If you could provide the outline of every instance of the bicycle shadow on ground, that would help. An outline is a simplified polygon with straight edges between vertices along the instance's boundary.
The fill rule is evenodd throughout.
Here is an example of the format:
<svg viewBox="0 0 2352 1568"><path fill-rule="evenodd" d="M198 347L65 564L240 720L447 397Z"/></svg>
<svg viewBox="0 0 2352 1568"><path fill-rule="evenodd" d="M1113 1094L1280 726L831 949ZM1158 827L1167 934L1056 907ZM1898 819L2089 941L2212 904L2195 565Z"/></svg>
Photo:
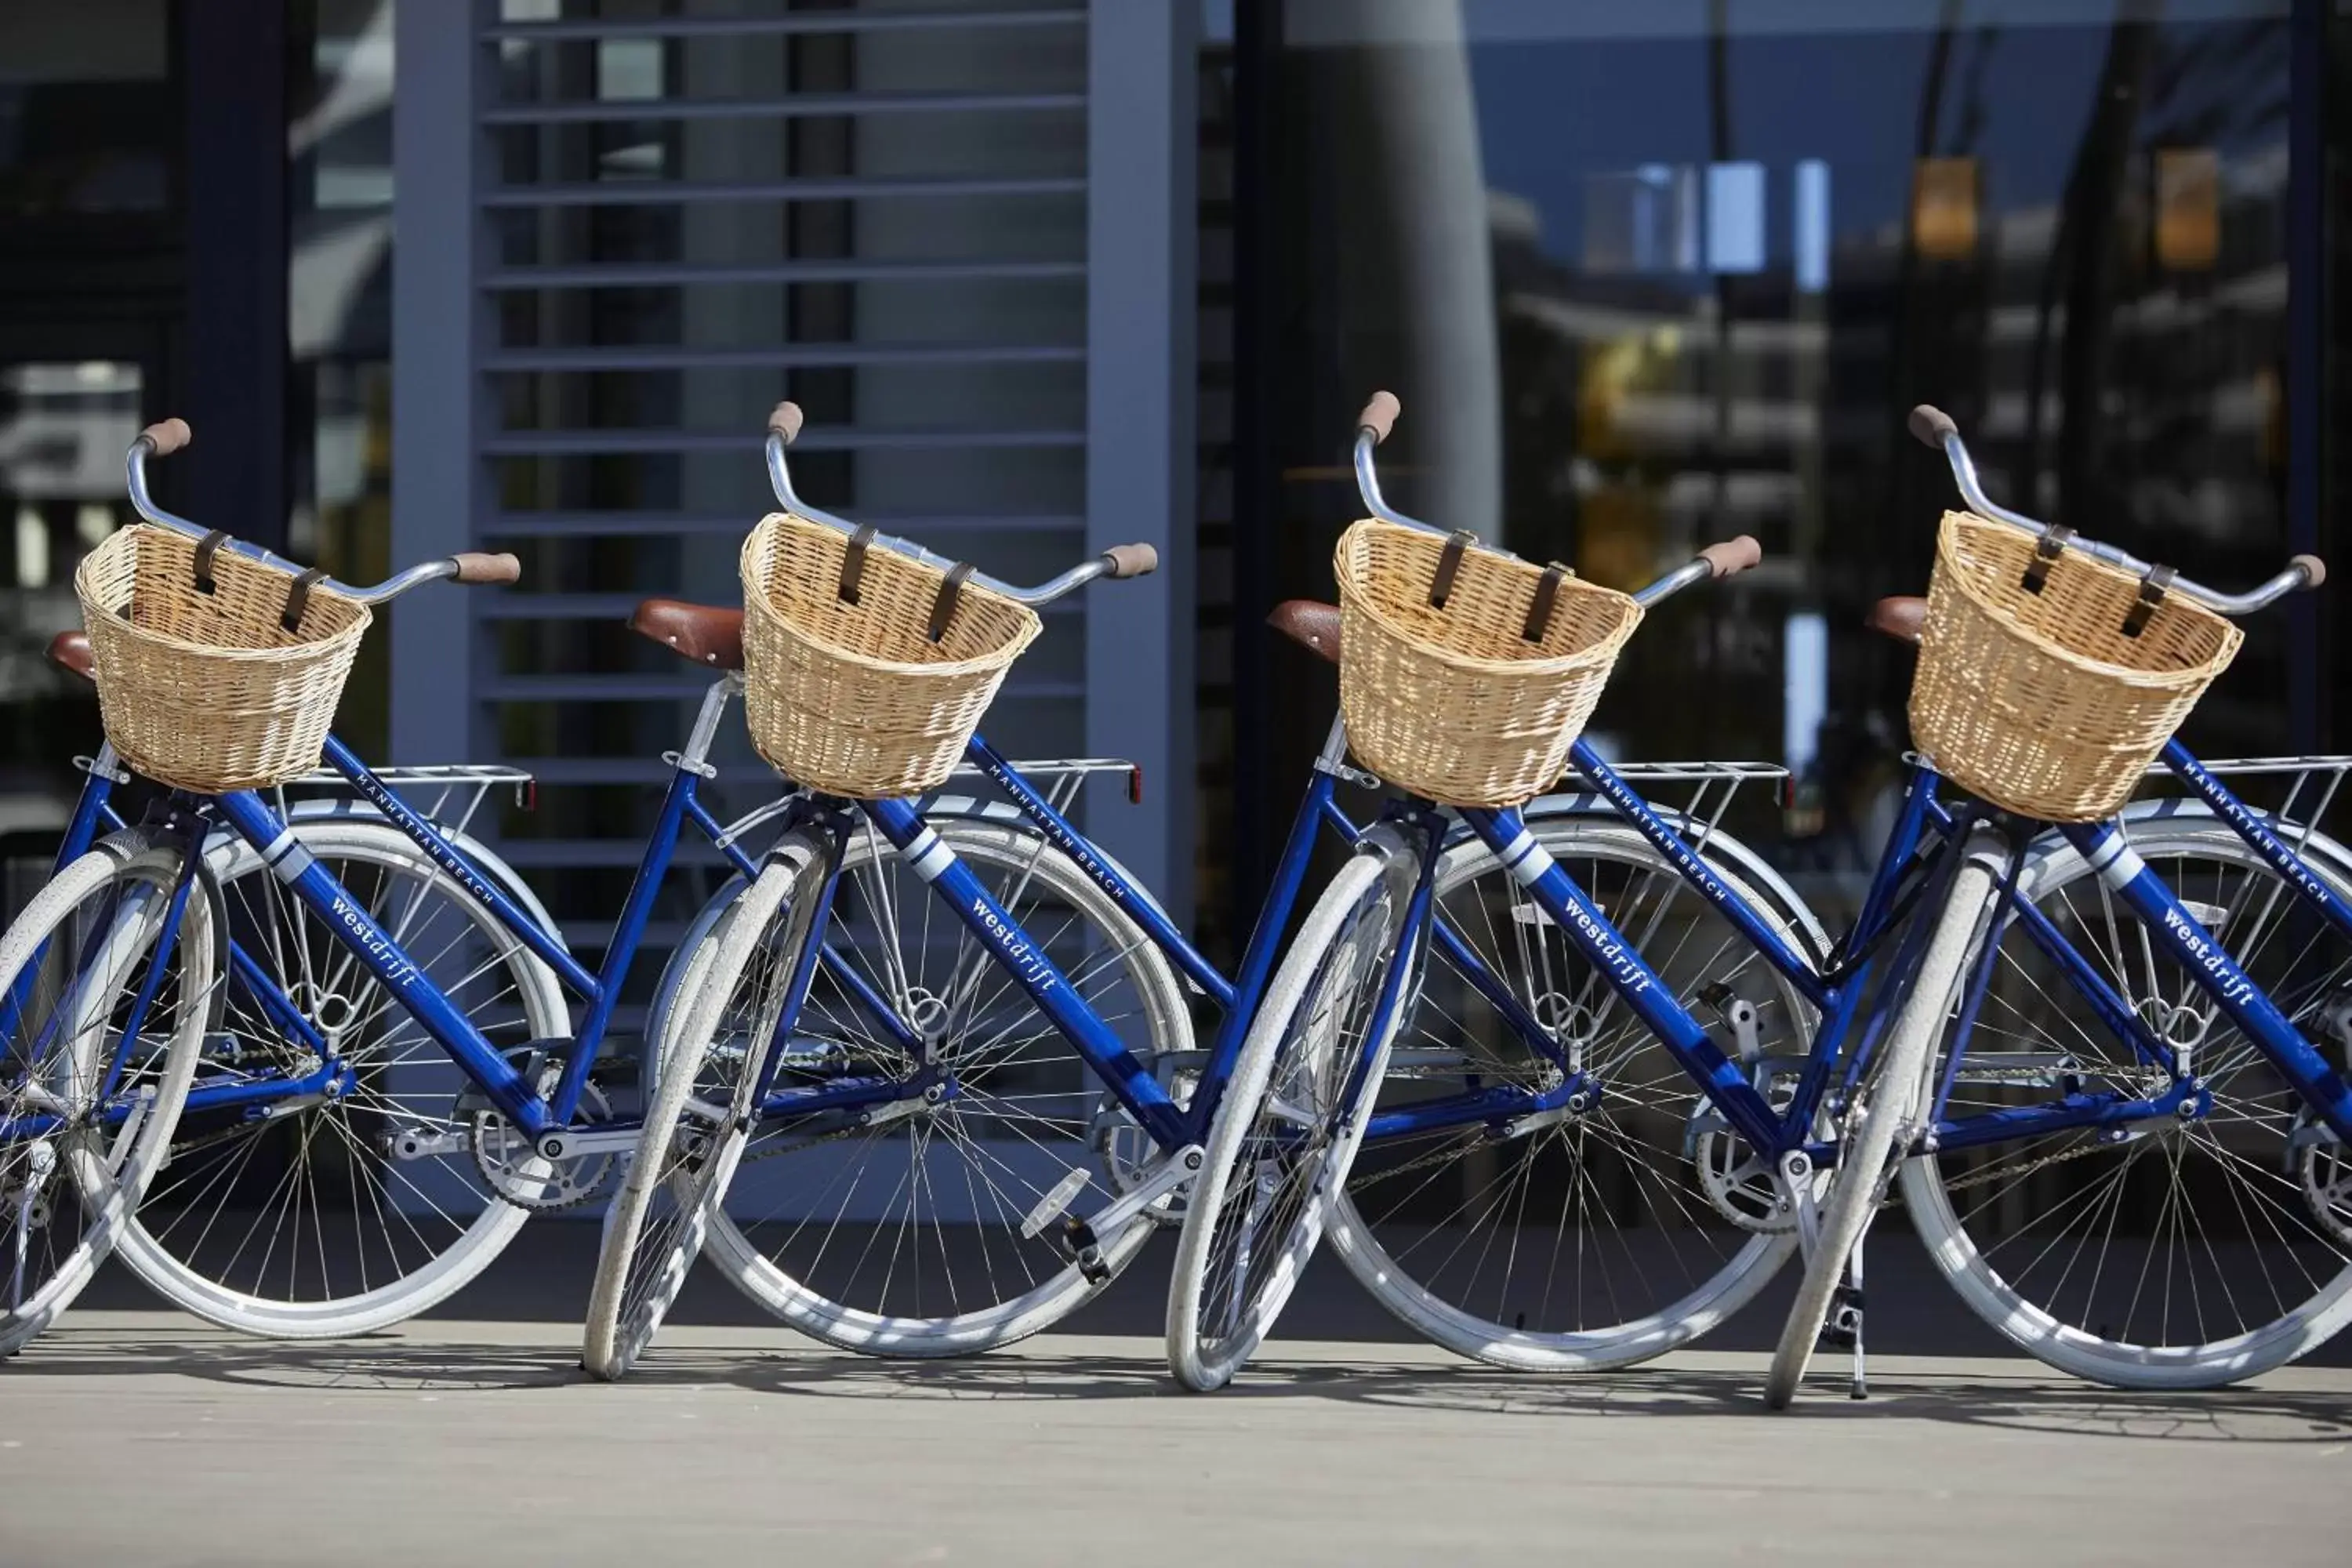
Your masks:
<svg viewBox="0 0 2352 1568"><path fill-rule="evenodd" d="M1212 1396L1187 1396L1156 1361L1032 1353L1014 1357L929 1363L796 1359L739 1376L745 1385L810 1396L1032 1399L1202 1398L1237 1401L1315 1397L1402 1410L1493 1415L1517 1419L1744 1415L1761 1420L1924 1420L2074 1435L2177 1440L2341 1443L2352 1438L2352 1399L2336 1391L2244 1387L2188 1393L2131 1393L2078 1384L2047 1373L1876 1380L1870 1399L1851 1400L1842 1379L1815 1378L1790 1412L1776 1416L1761 1405L1763 1369L1643 1368L1555 1379L1480 1366L1286 1362L1277 1355L1255 1362L1229 1387Z"/></svg>
<svg viewBox="0 0 2352 1568"><path fill-rule="evenodd" d="M168 1374L248 1387L457 1394L575 1388L578 1397L627 1398L629 1389L728 1388L791 1397L970 1401L1193 1401L1208 1404L1325 1399L1397 1411L1495 1416L1508 1420L1727 1417L1791 1421L1929 1421L2062 1435L2156 1440L2323 1444L2352 1442L2352 1400L2340 1391L2254 1386L2197 1392L2129 1393L2077 1383L2033 1367L1921 1376L1881 1373L1867 1401L1848 1399L1842 1375L1817 1374L1790 1413L1776 1418L1761 1407L1762 1361L1751 1368L1652 1367L1557 1379L1467 1364L1261 1358L1220 1394L1194 1397L1177 1388L1159 1357L1039 1347L960 1361L892 1363L816 1349L655 1344L620 1388L604 1389L579 1368L576 1347L553 1340L541 1343L421 1342L396 1333L339 1342L268 1342L190 1334L134 1336L64 1324L0 1367L0 1379Z"/></svg>

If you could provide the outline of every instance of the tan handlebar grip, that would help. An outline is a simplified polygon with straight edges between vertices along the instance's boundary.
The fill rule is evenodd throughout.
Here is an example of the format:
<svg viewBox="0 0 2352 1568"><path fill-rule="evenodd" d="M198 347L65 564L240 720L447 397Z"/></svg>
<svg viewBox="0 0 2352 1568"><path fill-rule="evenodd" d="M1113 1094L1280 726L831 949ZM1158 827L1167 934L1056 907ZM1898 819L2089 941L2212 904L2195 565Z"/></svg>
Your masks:
<svg viewBox="0 0 2352 1568"><path fill-rule="evenodd" d="M152 455L159 458L170 456L188 445L192 438L192 429L183 418L170 417L149 426L138 438L148 443Z"/></svg>
<svg viewBox="0 0 2352 1568"><path fill-rule="evenodd" d="M2302 567L2306 576L2305 588L2311 590L2320 587L2326 579L2326 568L2323 560L2316 555L2305 553L2295 555L2289 565Z"/></svg>
<svg viewBox="0 0 2352 1568"><path fill-rule="evenodd" d="M1391 434L1395 421L1401 413L1401 404L1395 395L1384 390L1374 393L1360 414L1358 429L1370 431L1376 445L1383 443Z"/></svg>
<svg viewBox="0 0 2352 1568"><path fill-rule="evenodd" d="M794 441L803 424L803 414L795 402L786 400L779 403L770 416L767 428L781 438L788 447Z"/></svg>
<svg viewBox="0 0 2352 1568"><path fill-rule="evenodd" d="M1922 404L1913 409L1907 418L1908 428L1915 437L1926 446L1940 451L1946 437L1957 433L1957 426L1949 416L1932 405Z"/></svg>
<svg viewBox="0 0 2352 1568"><path fill-rule="evenodd" d="M1698 552L1696 558L1708 563L1713 578L1720 579L1737 574L1757 566L1762 559L1762 547L1753 536L1740 535L1731 540L1712 544Z"/></svg>
<svg viewBox="0 0 2352 1568"><path fill-rule="evenodd" d="M457 583L471 584L509 584L519 581L521 563L511 553L461 552L451 558L457 567Z"/></svg>
<svg viewBox="0 0 2352 1568"><path fill-rule="evenodd" d="M1104 552L1104 559L1109 563L1109 575L1117 580L1149 574L1157 569L1158 560L1157 551L1151 544L1137 542L1115 546Z"/></svg>

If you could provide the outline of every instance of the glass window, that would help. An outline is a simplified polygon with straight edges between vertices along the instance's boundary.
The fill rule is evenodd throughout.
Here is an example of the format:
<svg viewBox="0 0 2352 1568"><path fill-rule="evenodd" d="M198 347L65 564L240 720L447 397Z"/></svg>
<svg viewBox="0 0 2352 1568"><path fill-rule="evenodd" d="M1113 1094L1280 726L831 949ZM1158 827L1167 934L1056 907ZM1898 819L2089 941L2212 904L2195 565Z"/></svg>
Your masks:
<svg viewBox="0 0 2352 1568"><path fill-rule="evenodd" d="M289 437L291 554L357 583L377 581L390 572L391 478L393 0L309 0L294 17L298 47L289 94ZM338 729L366 754L382 755L387 731L389 637L379 634L363 644L339 716Z"/></svg>
<svg viewBox="0 0 2352 1568"><path fill-rule="evenodd" d="M32 217L160 212L173 205L172 149L179 142L179 100L168 89L170 37L166 0L78 0L72 5L18 5L0 7L0 212Z"/></svg>
<svg viewBox="0 0 2352 1568"><path fill-rule="evenodd" d="M1895 5L1831 0L1475 0L1427 9L1362 0L1294 0L1286 8L1268 211L1286 312L1264 369L1282 388L1275 517L1288 591L1328 594L1328 542L1360 508L1335 453L1365 393L1388 384L1402 397L1391 495L1410 510L1619 585L1637 585L1711 540L1750 531L1766 545L1766 567L1732 587L1688 594L1653 616L1622 663L1592 734L1620 755L1780 758L1801 773L1785 858L1845 872L1872 859L1903 746L1911 657L1860 627L1875 596L1925 591L1937 513L1957 498L1941 463L1904 434L1907 407L1932 401L1958 419L1995 498L2111 539L2216 584L2266 577L2289 552L2284 490L2288 24L2284 0L2206 0L2149 11L2086 0ZM2199 710L2189 739L2218 755L2289 750L2285 616L2254 623L2225 697ZM1303 711L1273 727L1276 737L1320 732Z"/></svg>

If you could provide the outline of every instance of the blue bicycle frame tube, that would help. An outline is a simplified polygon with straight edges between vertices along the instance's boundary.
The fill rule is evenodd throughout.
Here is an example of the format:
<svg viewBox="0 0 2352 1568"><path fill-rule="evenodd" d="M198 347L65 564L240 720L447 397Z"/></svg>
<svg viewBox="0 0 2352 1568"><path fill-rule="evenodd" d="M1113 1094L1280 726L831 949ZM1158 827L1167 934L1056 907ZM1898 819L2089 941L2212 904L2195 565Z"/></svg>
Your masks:
<svg viewBox="0 0 2352 1568"><path fill-rule="evenodd" d="M1831 1000L1827 984L1812 963L1769 926L1748 902L1725 885L1693 850L1607 764L1587 741L1579 738L1570 750L1571 762L1605 800L1681 873L1684 879L1730 921L1755 949L1784 974L1817 1006L1826 1007Z"/></svg>
<svg viewBox="0 0 2352 1568"><path fill-rule="evenodd" d="M1512 1083L1412 1103L1374 1114L1367 1124L1366 1140L1415 1135L1482 1122L1501 1122L1560 1108L1594 1087L1588 1074L1569 1074L1559 1084L1543 1090L1532 1090Z"/></svg>
<svg viewBox="0 0 2352 1568"><path fill-rule="evenodd" d="M1313 775L1294 820L1277 865L1275 881L1260 909L1244 952L1237 983L1231 990L1234 1002L1221 1019L1207 1064L1184 1115L1192 1142L1204 1141L1234 1064L1258 1011L1311 859L1318 823L1333 813L1334 777L1319 771Z"/></svg>
<svg viewBox="0 0 2352 1568"><path fill-rule="evenodd" d="M2156 1039L2142 1018L2103 975L2036 906L2021 899L2015 902L2011 914L2038 950L2058 968L2063 980L2092 1009L2108 1031L2129 1043L2150 1067L2169 1070L2171 1053ZM1936 1109L1939 1115L1944 1102L1939 1097ZM1998 940L1998 927L1988 946Z"/></svg>
<svg viewBox="0 0 2352 1568"><path fill-rule="evenodd" d="M1940 775L1916 760L1908 766L1904 804L1883 847L1878 865L1853 926L1838 946L1840 963L1861 961L1891 921L1903 874L1913 860L1931 816L1939 832L1948 837L1953 827L1952 818L1935 801Z"/></svg>
<svg viewBox="0 0 2352 1568"><path fill-rule="evenodd" d="M673 856L681 826L693 801L698 779L695 773L677 768L606 949L602 970L587 993L588 1009L579 1026L562 1078L547 1109L556 1125L569 1125L579 1103L600 1046L649 920L662 881Z"/></svg>
<svg viewBox="0 0 2352 1568"><path fill-rule="evenodd" d="M130 1009L123 1021L116 1047L96 1098L100 1102L110 1099L120 1084L121 1074L143 1028L146 1016L163 983L170 956L176 945L188 899L200 868L202 827L197 826L189 851L184 854L162 926ZM208 1002L184 997L182 1005L208 1005Z"/></svg>
<svg viewBox="0 0 2352 1568"><path fill-rule="evenodd" d="M1184 1116L1194 1142L1204 1136L1269 979L1308 868L1318 824L1329 824L1350 846L1361 837L1359 829L1335 805L1336 779L1319 769L1311 778L1281 853L1274 882L1262 904L1235 980L1229 983L1149 900L1137 898L1114 869L1090 848L1080 854L1064 843L1085 847L1087 841L1021 776L1016 767L976 735L966 754L1004 789L1025 816L1068 853L1085 873L1133 916L1152 942L1198 981L1224 1010L1206 1065Z"/></svg>
<svg viewBox="0 0 2352 1568"><path fill-rule="evenodd" d="M239 980L270 1023L304 1051L323 1057L329 1055L328 1042L309 1019L286 995L281 983L268 973L241 946L232 942L229 946L229 958L233 977Z"/></svg>
<svg viewBox="0 0 2352 1568"><path fill-rule="evenodd" d="M2266 824L2186 750L2177 739L2168 742L2161 757L2167 766L2285 879L2325 915L2340 933L2352 938L2352 910L2272 832Z"/></svg>
<svg viewBox="0 0 2352 1568"><path fill-rule="evenodd" d="M406 805L346 745L331 734L324 742L324 760L350 783L356 792L420 847L429 859L494 915L527 948L547 963L576 995L593 997L598 983L562 945L486 879L427 823Z"/></svg>
<svg viewBox="0 0 2352 1568"><path fill-rule="evenodd" d="M261 855L265 864L307 908L325 921L354 956L458 1062L521 1133L531 1139L559 1124L524 1078L416 967L411 959L300 843L255 793L242 792L215 797L220 813ZM524 921L517 930L531 929Z"/></svg>
<svg viewBox="0 0 2352 1568"><path fill-rule="evenodd" d="M921 878L942 892L961 921L982 941L983 950L1022 986L1150 1135L1165 1149L1177 1149L1189 1141L1185 1118L1152 1076L1068 983L1048 956L1041 952L908 802L902 799L863 802L861 806Z"/></svg>
<svg viewBox="0 0 2352 1568"><path fill-rule="evenodd" d="M116 765L110 748L104 748L91 763L53 867L53 875L59 873L93 845L100 822L113 816L109 805L114 781L108 770ZM120 818L113 818L119 827Z"/></svg>
<svg viewBox="0 0 2352 1568"><path fill-rule="evenodd" d="M764 1106L814 975L823 947L822 935L826 930L840 876L845 845L845 820L837 822L826 840L827 860L808 928L810 939L802 943L777 1021L760 1066L750 1104Z"/></svg>
<svg viewBox="0 0 2352 1568"><path fill-rule="evenodd" d="M274 1102L309 1094L345 1094L356 1080L357 1071L350 1063L329 1059L299 1078L271 1076L221 1083L199 1081L189 1092L184 1108L188 1113L240 1106Z"/></svg>
<svg viewBox="0 0 2352 1568"><path fill-rule="evenodd" d="M1423 838L1415 885L1393 940L1392 953L1372 1016L1339 1096L1335 1100L1329 1131L1336 1134L1343 1125L1341 1113L1357 1105L1406 989L1409 972L1424 960L1425 949L1421 939L1425 935L1433 906L1435 876L1446 837L1445 824L1434 807L1425 806L1414 810L1413 819Z"/></svg>
<svg viewBox="0 0 2352 1568"><path fill-rule="evenodd" d="M688 818L707 837L747 883L758 875L759 864L741 848L740 845L729 837L725 826L697 799L689 799L686 807Z"/></svg>
<svg viewBox="0 0 2352 1568"><path fill-rule="evenodd" d="M2111 826L2063 825L2059 830L2084 855L2093 870L2141 917L2149 933L2255 1044L2311 1107L2324 1117L2339 1138L2352 1141L2352 1089L2263 993Z"/></svg>
<svg viewBox="0 0 2352 1568"><path fill-rule="evenodd" d="M1721 1111L1733 1127L1758 1150L1780 1153L1786 1141L1780 1120L1738 1066L1726 1056L1699 1023L1676 1001L1640 955L1527 829L1517 810L1468 809L1461 815L1512 875L1531 894Z"/></svg>
<svg viewBox="0 0 2352 1568"><path fill-rule="evenodd" d="M1223 1008L1232 1009L1235 1002L1235 986L1202 956L1150 899L1139 896L1118 871L1102 860L1091 844L1023 777L1014 766L977 733L967 744L967 757L1006 792L1019 810L1056 847L1103 889L1185 973ZM1318 773L1324 799L1331 793L1328 778Z"/></svg>
<svg viewBox="0 0 2352 1568"><path fill-rule="evenodd" d="M1931 1117L1941 1115L1956 1082L1984 999L1990 989L1998 964L2000 939L2017 900L2017 893L2026 866L2022 841L2013 837L2008 864L1999 888L1993 916L1986 926L1973 968L1967 973L1958 1021L1948 1031L1945 1063L1932 1103Z"/></svg>

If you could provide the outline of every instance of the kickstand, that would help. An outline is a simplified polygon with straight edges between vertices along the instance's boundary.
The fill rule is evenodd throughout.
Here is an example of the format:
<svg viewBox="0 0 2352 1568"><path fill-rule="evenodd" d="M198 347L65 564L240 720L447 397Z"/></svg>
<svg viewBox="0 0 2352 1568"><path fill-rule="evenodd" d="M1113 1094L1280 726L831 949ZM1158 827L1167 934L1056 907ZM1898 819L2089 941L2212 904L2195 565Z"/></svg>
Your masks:
<svg viewBox="0 0 2352 1568"><path fill-rule="evenodd" d="M1850 1349L1852 1359L1850 1398L1861 1401L1868 1397L1864 1340L1864 1238L1857 1238L1846 1265L1844 1279L1834 1295L1822 1337L1826 1347Z"/></svg>

